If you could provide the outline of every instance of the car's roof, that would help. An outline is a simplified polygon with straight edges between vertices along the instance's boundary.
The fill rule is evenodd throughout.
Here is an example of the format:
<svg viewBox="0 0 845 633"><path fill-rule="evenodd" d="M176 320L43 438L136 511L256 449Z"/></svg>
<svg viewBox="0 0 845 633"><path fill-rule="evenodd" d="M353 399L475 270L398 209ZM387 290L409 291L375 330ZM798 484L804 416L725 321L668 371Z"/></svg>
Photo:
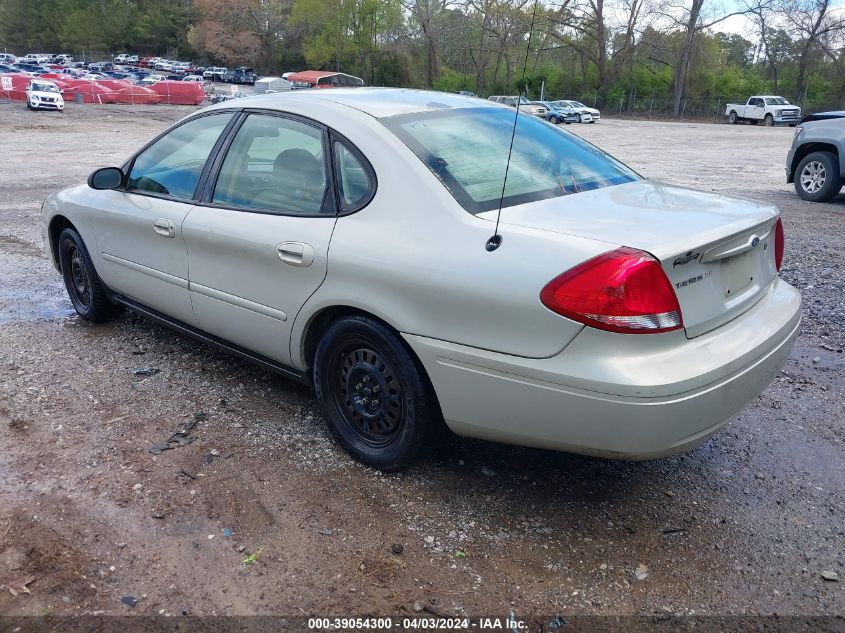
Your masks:
<svg viewBox="0 0 845 633"><path fill-rule="evenodd" d="M803 117L801 121L802 124L816 121L823 121L840 120L845 119L845 111L828 111L824 112L812 113Z"/></svg>
<svg viewBox="0 0 845 633"><path fill-rule="evenodd" d="M264 94L237 99L237 104L246 107L274 109L283 109L287 103L301 105L316 101L330 102L353 108L376 118L382 118L425 111L486 107L496 108L502 106L482 99L442 92L406 89L386 88L336 88L299 90L291 92ZM232 107L233 103L229 100L228 107Z"/></svg>
<svg viewBox="0 0 845 633"><path fill-rule="evenodd" d="M311 80L315 81L321 78L345 73L340 73L336 71L328 71L308 70L306 71L293 72L289 75L296 76L298 80L306 81Z"/></svg>

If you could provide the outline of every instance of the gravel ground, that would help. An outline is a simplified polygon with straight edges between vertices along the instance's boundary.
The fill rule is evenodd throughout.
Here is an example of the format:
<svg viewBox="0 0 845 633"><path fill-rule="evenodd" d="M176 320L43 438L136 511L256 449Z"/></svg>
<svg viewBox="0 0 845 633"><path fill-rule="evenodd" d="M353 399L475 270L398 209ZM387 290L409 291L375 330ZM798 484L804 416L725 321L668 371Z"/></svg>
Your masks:
<svg viewBox="0 0 845 633"><path fill-rule="evenodd" d="M95 166L117 164L151 136L194 108L69 105L64 115L28 112L21 103L0 107L0 313L0 614L415 614L514 614L542 619L579 614L683 615L688 614L843 614L845 569L845 397L843 280L845 276L845 197L820 206L801 202L783 179L783 162L794 130L782 128L609 120L567 128L600 145L650 178L773 202L783 210L787 241L783 276L803 291L806 309L801 336L783 372L728 428L694 452L652 462L626 463L463 440L408 472L389 476L365 469L331 442L310 391L129 314L108 325L92 326L74 317L58 276L43 253L36 220L40 204L49 191L83 180ZM147 452L200 412L192 444L154 457ZM152 376L134 375L138 367L156 368ZM26 580L31 594L11 595Z"/></svg>

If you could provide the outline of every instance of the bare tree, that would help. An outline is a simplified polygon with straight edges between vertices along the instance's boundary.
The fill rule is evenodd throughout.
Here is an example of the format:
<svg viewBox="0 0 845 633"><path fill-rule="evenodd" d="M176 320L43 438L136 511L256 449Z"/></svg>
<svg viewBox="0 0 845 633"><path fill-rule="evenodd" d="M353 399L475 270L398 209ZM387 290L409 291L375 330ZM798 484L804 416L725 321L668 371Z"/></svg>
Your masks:
<svg viewBox="0 0 845 633"><path fill-rule="evenodd" d="M830 0L786 0L782 6L783 14L790 24L793 37L799 40L798 67L795 90L795 97L799 104L806 98L810 72L814 63L823 51L822 40L841 32L845 26L841 17L832 13Z"/></svg>
<svg viewBox="0 0 845 633"><path fill-rule="evenodd" d="M453 6L453 0L403 0L403 8L409 12L413 21L419 28L424 48L424 55L423 62L425 74L425 86L430 89L439 74L439 49L443 34L441 26L445 12Z"/></svg>
<svg viewBox="0 0 845 633"><path fill-rule="evenodd" d="M605 106L610 88L617 81L632 59L641 25L640 20L647 0L624 0L614 3L603 0L589 0L583 1L563 0L547 15L549 35L575 50L595 66L598 80L597 95L597 105ZM610 17L622 16L624 23L613 24Z"/></svg>
<svg viewBox="0 0 845 633"><path fill-rule="evenodd" d="M681 27L682 37L681 45L677 57L673 75L673 90L672 113L674 117L680 117L683 100L686 93L687 77L694 48L700 33L733 16L751 13L753 4L727 13L719 11L714 7L705 6L709 0L691 0L690 5L676 5L668 4L660 13L667 18L677 26Z"/></svg>
<svg viewBox="0 0 845 633"><path fill-rule="evenodd" d="M745 3L749 10L749 14L754 23L759 35L759 48L771 73L774 93L779 91L779 84L780 66L788 51L791 41L786 33L782 29L776 28L777 19L780 14L773 0L766 0L752 4Z"/></svg>

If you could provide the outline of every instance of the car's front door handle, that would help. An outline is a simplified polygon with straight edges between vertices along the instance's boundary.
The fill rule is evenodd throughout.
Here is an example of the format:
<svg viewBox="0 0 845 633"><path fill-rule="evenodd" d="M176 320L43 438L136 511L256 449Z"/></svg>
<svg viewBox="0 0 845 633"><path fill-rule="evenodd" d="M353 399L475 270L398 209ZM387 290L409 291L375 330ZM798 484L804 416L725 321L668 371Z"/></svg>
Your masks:
<svg viewBox="0 0 845 633"><path fill-rule="evenodd" d="M153 223L153 228L156 233L164 237L171 238L175 238L175 223L171 220L164 218L158 218Z"/></svg>
<svg viewBox="0 0 845 633"><path fill-rule="evenodd" d="M277 256L284 262L291 265L301 267L308 267L314 262L314 250L312 246L308 244L300 242L282 242L277 247Z"/></svg>

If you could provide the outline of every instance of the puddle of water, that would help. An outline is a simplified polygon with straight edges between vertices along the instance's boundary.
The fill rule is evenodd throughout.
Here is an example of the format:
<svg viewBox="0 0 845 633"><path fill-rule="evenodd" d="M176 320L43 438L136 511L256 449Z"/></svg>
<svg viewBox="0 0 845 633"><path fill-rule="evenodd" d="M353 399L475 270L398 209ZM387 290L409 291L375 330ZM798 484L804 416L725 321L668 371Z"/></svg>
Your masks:
<svg viewBox="0 0 845 633"><path fill-rule="evenodd" d="M69 319L75 317L77 313L72 309L61 309L43 307L36 309L35 313L23 312L8 312L0 309L0 325L24 321L52 320L57 319Z"/></svg>
<svg viewBox="0 0 845 633"><path fill-rule="evenodd" d="M58 294L49 294L44 291L36 291L30 288L7 287L0 289L0 325L16 322L45 320L66 319L76 315L68 299Z"/></svg>

